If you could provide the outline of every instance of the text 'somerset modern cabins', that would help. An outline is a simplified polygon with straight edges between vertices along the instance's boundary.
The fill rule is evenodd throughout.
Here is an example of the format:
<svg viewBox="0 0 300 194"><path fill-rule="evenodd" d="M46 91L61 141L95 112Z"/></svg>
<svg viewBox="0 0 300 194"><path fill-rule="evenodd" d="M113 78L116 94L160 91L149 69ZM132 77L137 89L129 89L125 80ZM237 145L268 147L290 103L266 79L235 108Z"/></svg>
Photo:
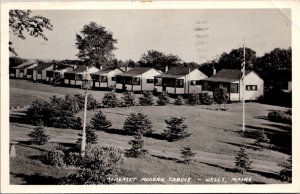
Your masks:
<svg viewBox="0 0 300 194"><path fill-rule="evenodd" d="M243 90L242 85L241 74L242 76L241 70L231 69L223 69L221 70L211 77L203 80L203 91L212 92L217 88L224 88L227 92L229 96L229 100L232 101L241 101L243 98L243 94L244 96L245 100L256 100L260 98L260 97L264 95L264 81L260 78L258 74L253 71L246 70L244 80L245 90ZM242 93L245 91L245 94Z"/></svg>
<svg viewBox="0 0 300 194"><path fill-rule="evenodd" d="M103 69L100 68L99 72L93 73L91 75L93 82L93 88L104 89L114 88L116 85L116 75L118 75L124 72L124 71L118 68L113 69L109 68Z"/></svg>
<svg viewBox="0 0 300 194"><path fill-rule="evenodd" d="M35 81L45 81L46 79L46 74L47 70L52 70L54 66L52 63L50 63L40 62L38 66L32 68L27 70L29 74L29 70L33 71L32 72L32 79Z"/></svg>
<svg viewBox="0 0 300 194"><path fill-rule="evenodd" d="M99 69L92 65L88 66L79 66L75 69L69 72L64 73L64 84L66 85L80 87L82 86L82 82L83 78L87 77L86 75L90 75L92 73L98 72L99 70ZM89 77L91 76L87 76Z"/></svg>
<svg viewBox="0 0 300 194"><path fill-rule="evenodd" d="M143 67L135 67L135 68L116 76L116 88L117 90L138 91L153 91L154 89L154 76L160 75L162 73L161 72L153 68Z"/></svg>
<svg viewBox="0 0 300 194"><path fill-rule="evenodd" d="M182 67L174 67L167 71L163 74L155 76L155 91L158 92L166 92L170 94L186 94L197 93L201 93L202 89L202 86L200 80L207 78L207 76L196 68Z"/></svg>
<svg viewBox="0 0 300 194"><path fill-rule="evenodd" d="M46 81L50 83L57 84L61 84L59 83L63 82L64 77L64 73L69 72L67 71L71 71L77 66L73 65L62 64L58 65L55 65L53 70L48 70L46 73Z"/></svg>
<svg viewBox="0 0 300 194"><path fill-rule="evenodd" d="M10 73L10 77L19 78L27 78L27 70L34 67L38 66L38 65L37 61L28 61L26 62L25 62L15 67L11 68ZM29 77L32 78L32 72L30 69L29 73Z"/></svg>

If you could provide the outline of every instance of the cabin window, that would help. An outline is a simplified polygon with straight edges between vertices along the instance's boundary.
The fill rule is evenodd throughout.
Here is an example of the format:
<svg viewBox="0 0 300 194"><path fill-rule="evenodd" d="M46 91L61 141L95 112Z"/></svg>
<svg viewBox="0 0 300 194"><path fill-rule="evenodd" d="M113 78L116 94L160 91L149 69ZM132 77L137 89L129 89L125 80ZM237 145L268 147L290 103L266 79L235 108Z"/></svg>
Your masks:
<svg viewBox="0 0 300 194"><path fill-rule="evenodd" d="M154 79L147 79L147 83L154 83Z"/></svg>
<svg viewBox="0 0 300 194"><path fill-rule="evenodd" d="M176 87L181 88L183 88L184 84L184 80L182 79L176 79Z"/></svg>
<svg viewBox="0 0 300 194"><path fill-rule="evenodd" d="M154 81L155 85L158 86L162 86L162 79L160 78L155 78Z"/></svg>
<svg viewBox="0 0 300 194"><path fill-rule="evenodd" d="M112 82L113 81L116 81L116 77L111 77Z"/></svg>
<svg viewBox="0 0 300 194"><path fill-rule="evenodd" d="M200 80L191 80L190 85L201 85Z"/></svg>
<svg viewBox="0 0 300 194"><path fill-rule="evenodd" d="M80 74L75 74L75 80L82 80L82 75Z"/></svg>
<svg viewBox="0 0 300 194"><path fill-rule="evenodd" d="M132 82L133 85L140 85L140 78L138 77L133 77Z"/></svg>
<svg viewBox="0 0 300 194"><path fill-rule="evenodd" d="M257 85L246 85L246 90L249 91L257 91Z"/></svg>
<svg viewBox="0 0 300 194"><path fill-rule="evenodd" d="M100 78L100 82L105 83L107 83L108 79L107 80L107 76L101 76Z"/></svg>
<svg viewBox="0 0 300 194"><path fill-rule="evenodd" d="M42 74L42 72L40 69L38 72L37 70L37 74L40 74L38 75Z"/></svg>
<svg viewBox="0 0 300 194"><path fill-rule="evenodd" d="M46 73L46 77L53 77L53 72L51 71L47 71Z"/></svg>
<svg viewBox="0 0 300 194"><path fill-rule="evenodd" d="M123 77L121 76L117 76L116 79L116 83L123 83Z"/></svg>
<svg viewBox="0 0 300 194"><path fill-rule="evenodd" d="M27 71L27 75L33 75L33 70L32 69L28 69Z"/></svg>
<svg viewBox="0 0 300 194"><path fill-rule="evenodd" d="M92 73L91 78L95 81L99 81L100 80L100 76L98 75L93 75Z"/></svg>
<svg viewBox="0 0 300 194"><path fill-rule="evenodd" d="M20 69L20 73L24 73L24 72L23 68L21 71Z"/></svg>
<svg viewBox="0 0 300 194"><path fill-rule="evenodd" d="M230 93L238 93L238 84L236 83L231 83L230 86Z"/></svg>
<svg viewBox="0 0 300 194"><path fill-rule="evenodd" d="M132 77L124 77L125 84L132 84Z"/></svg>

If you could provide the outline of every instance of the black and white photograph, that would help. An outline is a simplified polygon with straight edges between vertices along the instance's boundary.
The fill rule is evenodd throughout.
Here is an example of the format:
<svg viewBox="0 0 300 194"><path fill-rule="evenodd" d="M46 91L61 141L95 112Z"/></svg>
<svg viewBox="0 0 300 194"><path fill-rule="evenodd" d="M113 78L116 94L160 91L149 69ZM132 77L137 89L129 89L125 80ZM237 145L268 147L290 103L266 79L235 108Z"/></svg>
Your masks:
<svg viewBox="0 0 300 194"><path fill-rule="evenodd" d="M33 185L61 186L82 185L162 185L218 186L223 185L292 185L298 181L294 177L294 154L300 150L292 146L296 123L292 118L295 110L292 95L292 70L295 64L291 57L295 54L292 36L294 21L291 8L202 8L198 5L193 8L147 8L147 3L142 3L142 8L124 8L120 9L95 7L73 9L63 5L59 7L34 7L6 6L4 10L7 42L1 49L7 55L1 55L1 82L6 82L6 91L8 98L4 101L1 93L1 117L5 115L9 121L8 126L1 125L1 133L6 130L5 149L2 153L8 162L6 181L10 186ZM1 149L4 143L1 134Z"/></svg>

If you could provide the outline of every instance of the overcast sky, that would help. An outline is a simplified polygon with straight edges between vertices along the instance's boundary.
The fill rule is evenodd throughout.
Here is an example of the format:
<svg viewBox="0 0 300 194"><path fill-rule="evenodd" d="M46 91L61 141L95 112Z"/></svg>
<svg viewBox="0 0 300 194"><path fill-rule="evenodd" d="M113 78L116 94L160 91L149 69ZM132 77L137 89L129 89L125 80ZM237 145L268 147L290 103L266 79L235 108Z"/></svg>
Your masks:
<svg viewBox="0 0 300 194"><path fill-rule="evenodd" d="M228 52L232 49L242 47L244 38L246 41L246 46L256 51L258 56L270 51L276 47L287 48L291 46L291 24L290 20L291 14L289 10L269 9L215 9L213 10L91 10L83 11L79 10L57 11L52 10L50 11L41 10L32 12L32 15L42 15L50 19L54 26L53 31L47 31L45 34L49 40L45 41L41 38L34 38L27 36L26 40L19 39L11 33L9 38L13 43L15 49L20 57L40 59L76 59L76 55L78 51L75 46L75 34L79 32L85 24L93 21L103 26L108 30L112 32L114 37L119 41L116 45L118 49L113 52L118 59L124 60L128 59L139 60L142 54L149 50L157 50L165 53L178 55L181 59L188 62L193 61L198 62L202 62L216 57L223 52ZM196 26L207 30L195 31ZM200 35L200 38L196 38L196 34Z"/></svg>

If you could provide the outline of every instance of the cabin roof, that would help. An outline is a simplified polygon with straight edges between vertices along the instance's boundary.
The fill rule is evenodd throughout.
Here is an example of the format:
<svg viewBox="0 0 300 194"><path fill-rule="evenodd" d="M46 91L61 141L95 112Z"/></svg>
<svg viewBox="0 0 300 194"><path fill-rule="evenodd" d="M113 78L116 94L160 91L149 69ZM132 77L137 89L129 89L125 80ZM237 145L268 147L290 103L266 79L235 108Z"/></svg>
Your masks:
<svg viewBox="0 0 300 194"><path fill-rule="evenodd" d="M38 62L31 60L29 61L27 61L15 67L12 68L19 69L25 69Z"/></svg>
<svg viewBox="0 0 300 194"><path fill-rule="evenodd" d="M66 73L70 73L75 74L80 73L84 73L82 72L86 71L86 69L89 69L96 66L91 65L89 66L79 66L75 69L69 72Z"/></svg>
<svg viewBox="0 0 300 194"><path fill-rule="evenodd" d="M204 79L204 81L221 82L232 82L240 80L241 78L242 73L241 70L237 69L223 69L219 71L216 74L209 78ZM250 70L246 70L245 73L245 75L247 75L251 72L254 72Z"/></svg>
<svg viewBox="0 0 300 194"><path fill-rule="evenodd" d="M119 68L106 68L101 70L100 70L97 72L91 74L96 74L101 75L102 74L106 74L117 69L118 69L123 72L125 72Z"/></svg>
<svg viewBox="0 0 300 194"><path fill-rule="evenodd" d="M153 77L166 78L177 78L187 75L191 72L195 70L196 69L198 68L194 67L189 69L189 67L174 67L172 68L168 71L160 75L158 75Z"/></svg>
<svg viewBox="0 0 300 194"><path fill-rule="evenodd" d="M44 63L41 63L37 66L30 69L34 70L42 70L47 68L53 65L52 63L48 63L42 62Z"/></svg>
<svg viewBox="0 0 300 194"><path fill-rule="evenodd" d="M148 71L152 69L153 69L155 68L145 67L135 67L135 68L128 70L130 71L125 72L122 74L119 75L122 76L128 76L130 77L139 75L143 74Z"/></svg>

